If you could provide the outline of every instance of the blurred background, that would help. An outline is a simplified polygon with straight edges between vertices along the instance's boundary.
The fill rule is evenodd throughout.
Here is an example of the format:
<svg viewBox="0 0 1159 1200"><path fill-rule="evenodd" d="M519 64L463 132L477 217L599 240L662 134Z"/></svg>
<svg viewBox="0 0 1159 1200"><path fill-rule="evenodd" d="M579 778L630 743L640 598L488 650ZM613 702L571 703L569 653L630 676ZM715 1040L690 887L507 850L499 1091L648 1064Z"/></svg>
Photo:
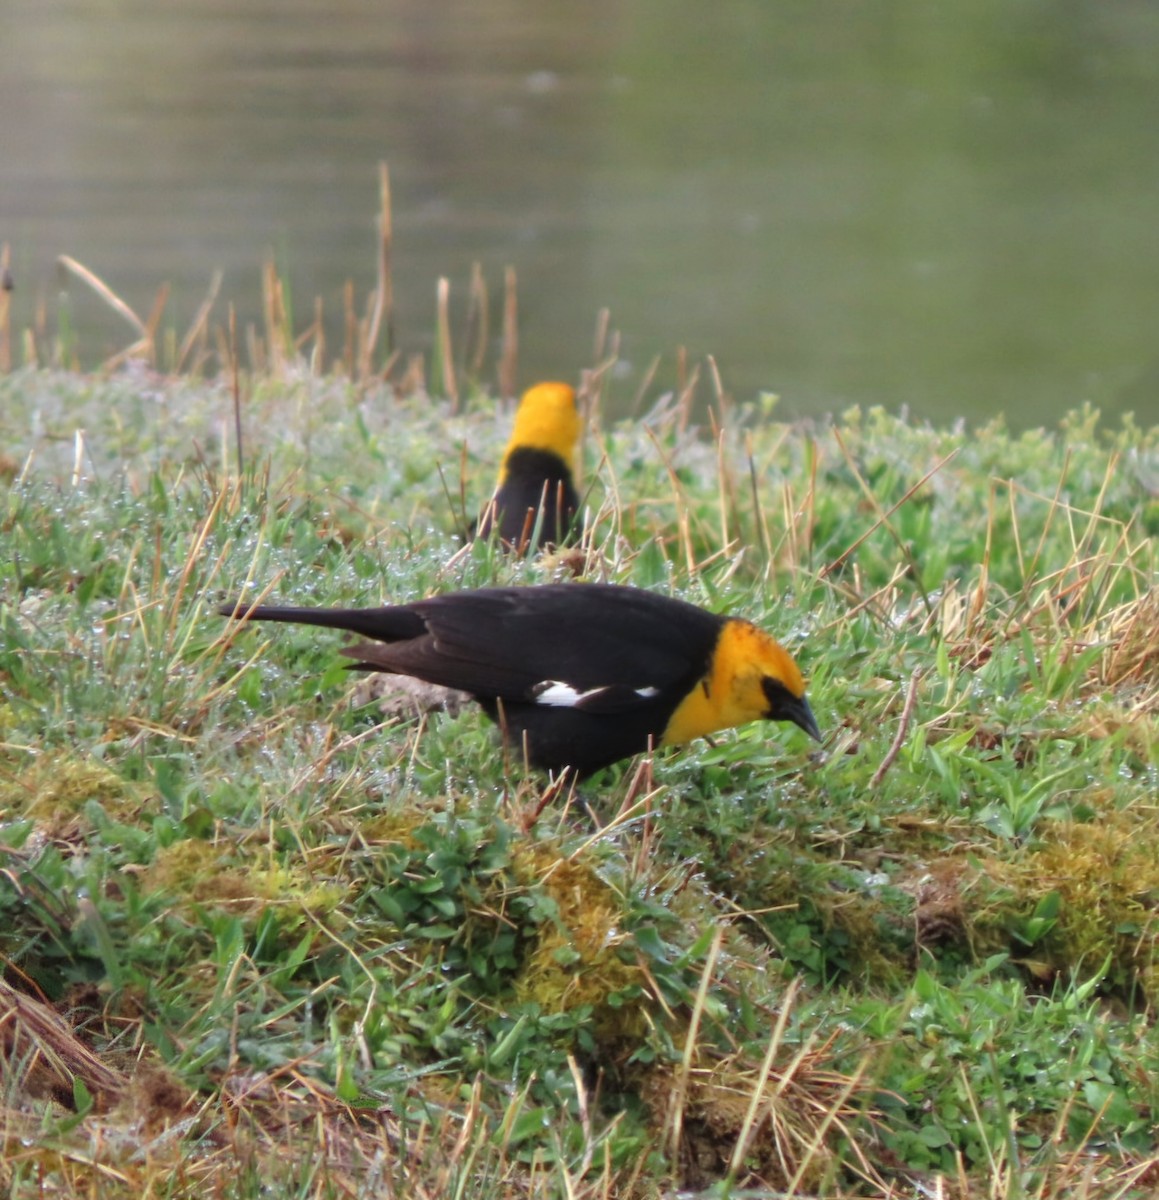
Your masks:
<svg viewBox="0 0 1159 1200"><path fill-rule="evenodd" d="M622 397L661 354L654 392L675 382L675 347L716 355L725 385L740 402L771 390L789 417L877 403L939 420L1007 415L1012 425L1048 424L1084 401L1159 422L1159 7L1151 0L736 0L591 0L581 5L521 0L0 0L0 240L12 244L15 324L59 307L56 254L80 259L144 314L162 282L173 288L165 321L185 332L217 267L226 273L216 316L233 300L243 320L259 316L261 261L272 254L291 286L296 325L304 328L320 295L337 334L346 279L364 296L374 283L378 161L389 162L394 200L396 341L404 352L431 348L437 276L446 275L461 313L473 261L482 262L498 310L504 265L515 266L520 284L521 380L574 375L590 362L597 311L606 306L623 337ZM127 329L74 280L69 313L87 367L132 339Z"/></svg>

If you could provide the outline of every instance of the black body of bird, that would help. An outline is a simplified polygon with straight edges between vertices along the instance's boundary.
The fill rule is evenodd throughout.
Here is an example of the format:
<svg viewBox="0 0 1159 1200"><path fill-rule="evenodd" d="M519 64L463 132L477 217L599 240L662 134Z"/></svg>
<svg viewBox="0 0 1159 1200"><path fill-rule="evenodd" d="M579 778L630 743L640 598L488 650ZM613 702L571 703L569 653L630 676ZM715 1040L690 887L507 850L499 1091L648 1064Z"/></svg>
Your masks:
<svg viewBox="0 0 1159 1200"><path fill-rule="evenodd" d="M505 450L496 491L477 521L472 535L486 538L494 528L505 546L520 552L549 544L560 544L566 539L580 506L574 482L574 470L581 425L574 390L565 383L547 382L528 389L519 404L511 437Z"/></svg>
<svg viewBox="0 0 1159 1200"><path fill-rule="evenodd" d="M356 609L223 605L221 615L343 629L370 639L342 649L358 669L401 674L470 693L499 726L514 751L547 771L569 767L582 776L653 746L675 744L759 718L791 721L817 740L821 736L805 695L805 684L792 657L770 637L747 620L715 614L688 603L628 586L578 583L461 591L397 606Z"/></svg>

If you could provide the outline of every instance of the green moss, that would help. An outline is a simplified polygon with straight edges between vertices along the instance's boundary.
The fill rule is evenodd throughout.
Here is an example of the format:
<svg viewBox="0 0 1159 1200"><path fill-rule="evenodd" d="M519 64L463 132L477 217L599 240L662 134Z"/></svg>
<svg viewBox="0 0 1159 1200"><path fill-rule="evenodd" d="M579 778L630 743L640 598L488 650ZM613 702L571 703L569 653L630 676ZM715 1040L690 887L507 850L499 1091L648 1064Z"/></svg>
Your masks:
<svg viewBox="0 0 1159 1200"><path fill-rule="evenodd" d="M1043 826L1036 846L1002 872L1025 902L1037 902L1054 893L1059 898L1057 917L1034 945L1033 955L1057 975L1082 979L1105 977L1107 984L1128 998L1137 988L1148 1005L1159 1005L1159 920L1159 819L1150 814L1123 812L1100 804L1097 792L1087 798L1099 816L1090 822L1057 822Z"/></svg>
<svg viewBox="0 0 1159 1200"><path fill-rule="evenodd" d="M623 902L587 863L560 857L551 847L542 845L525 848L516 858L516 868L551 904L551 917L539 924L536 936L513 983L513 993L520 1003L533 1003L546 1013L564 1013L580 1008L589 1010L596 1037L634 1040L641 1035L647 1024L638 1006L650 1003L644 972L632 958L631 937L624 924Z"/></svg>
<svg viewBox="0 0 1159 1200"><path fill-rule="evenodd" d="M112 818L125 818L139 815L143 799L140 789L129 783L109 767L93 758L79 758L72 754L52 752L41 757L12 776L0 777L0 809L34 819L46 830L59 831L91 827L91 821L84 815L86 806L94 802Z"/></svg>

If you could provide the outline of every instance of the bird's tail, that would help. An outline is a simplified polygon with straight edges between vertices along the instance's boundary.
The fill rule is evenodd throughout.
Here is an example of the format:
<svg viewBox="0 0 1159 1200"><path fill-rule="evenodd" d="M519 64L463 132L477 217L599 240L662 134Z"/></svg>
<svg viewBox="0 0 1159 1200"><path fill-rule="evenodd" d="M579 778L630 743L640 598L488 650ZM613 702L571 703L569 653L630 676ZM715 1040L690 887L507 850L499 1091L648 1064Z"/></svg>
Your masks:
<svg viewBox="0 0 1159 1200"><path fill-rule="evenodd" d="M420 616L405 606L355 609L287 607L263 605L248 606L241 600L218 607L219 615L240 619L292 623L341 629L383 642L393 642L422 636L427 630Z"/></svg>

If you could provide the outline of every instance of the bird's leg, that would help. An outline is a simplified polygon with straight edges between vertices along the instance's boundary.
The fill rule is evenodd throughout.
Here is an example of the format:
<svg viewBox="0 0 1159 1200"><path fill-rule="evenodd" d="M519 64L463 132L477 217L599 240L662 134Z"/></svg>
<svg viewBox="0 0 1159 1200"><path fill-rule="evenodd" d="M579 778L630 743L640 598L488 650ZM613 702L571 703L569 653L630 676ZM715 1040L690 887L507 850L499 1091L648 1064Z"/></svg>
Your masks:
<svg viewBox="0 0 1159 1200"><path fill-rule="evenodd" d="M651 794L654 788L653 769L653 745L650 737L648 750L639 760L613 824L623 819L634 806L641 795L647 796Z"/></svg>

